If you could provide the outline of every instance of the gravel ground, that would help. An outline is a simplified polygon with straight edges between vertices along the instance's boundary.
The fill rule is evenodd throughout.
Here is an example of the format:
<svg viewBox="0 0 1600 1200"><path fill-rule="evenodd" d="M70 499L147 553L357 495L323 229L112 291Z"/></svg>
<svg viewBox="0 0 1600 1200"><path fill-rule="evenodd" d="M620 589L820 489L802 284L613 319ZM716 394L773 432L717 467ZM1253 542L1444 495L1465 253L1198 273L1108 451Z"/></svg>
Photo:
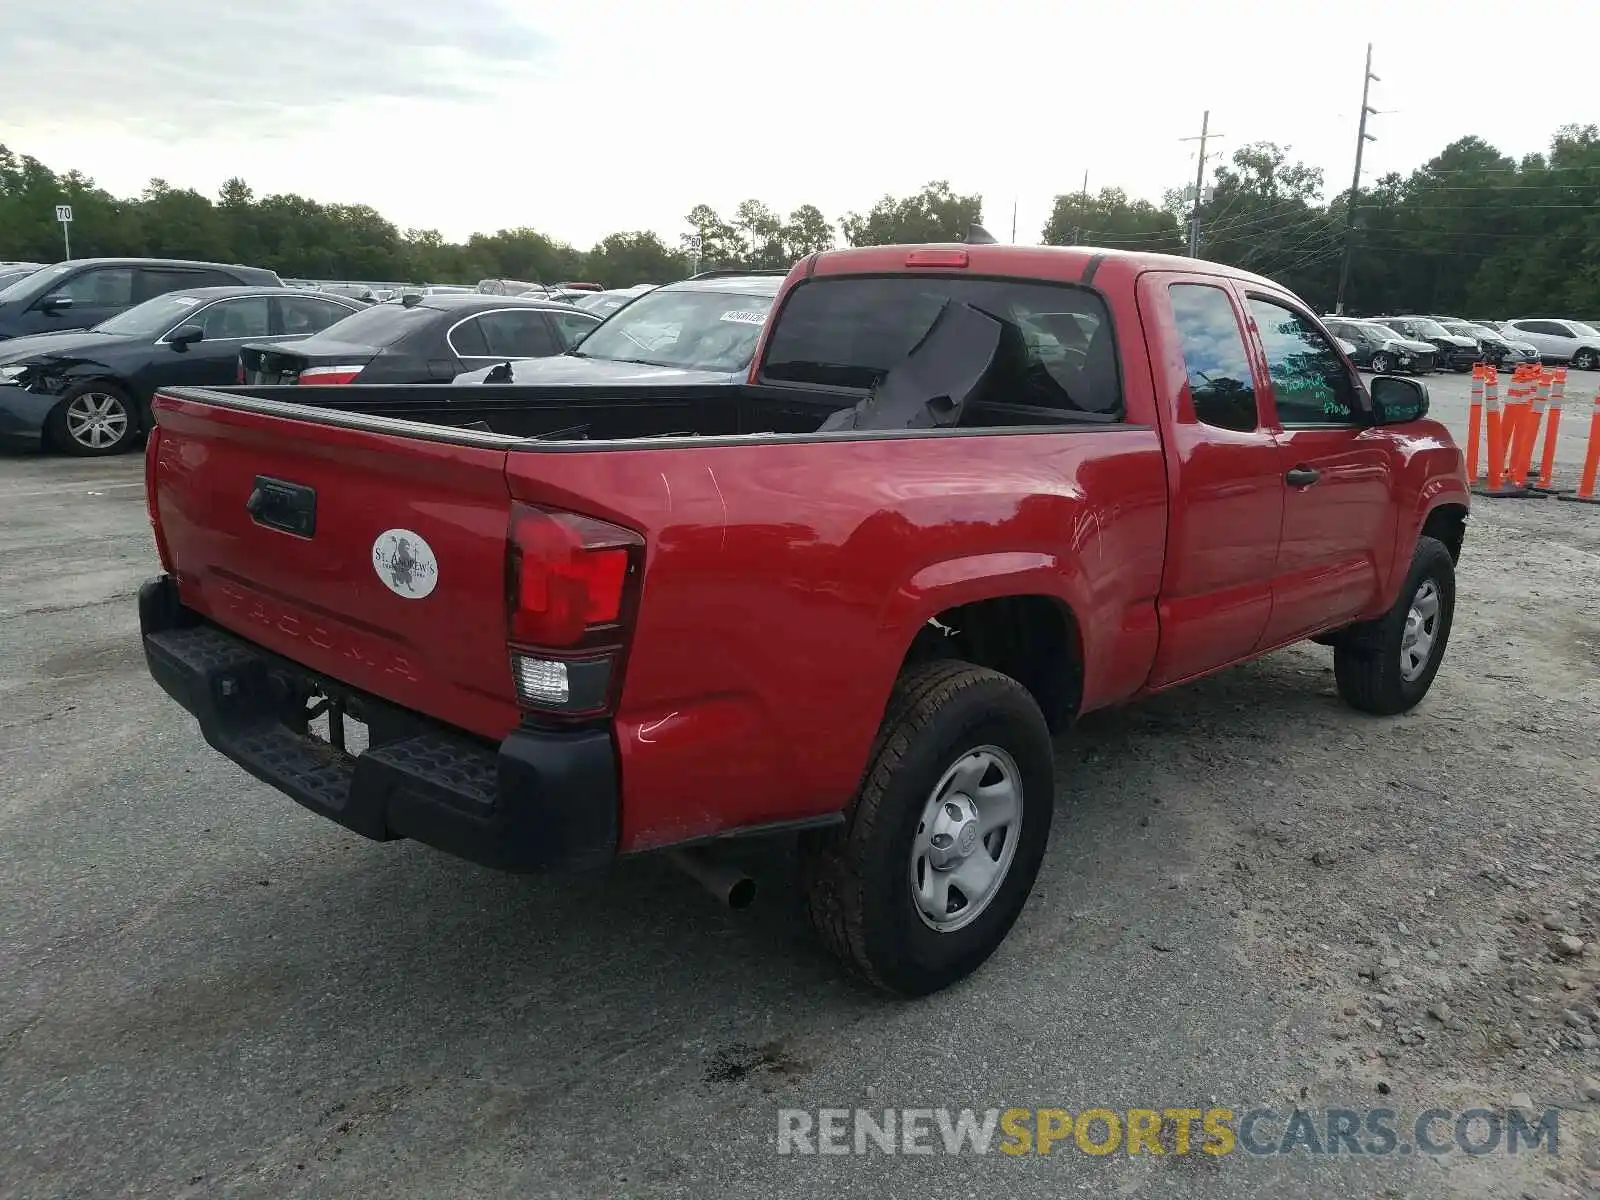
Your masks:
<svg viewBox="0 0 1600 1200"><path fill-rule="evenodd" d="M776 844L750 854L765 897L749 913L727 914L659 861L628 862L601 880L562 883L496 875L409 843L373 845L311 815L221 760L143 672L132 594L154 567L137 461L0 460L0 978L0 1197L794 1196L1583 1196L1600 1189L1600 1106L1583 1099L1584 1078L1600 1075L1600 825L1600 508L1547 502L1479 502L1467 540L1456 629L1434 693L1406 718L1364 719L1335 699L1328 650L1301 646L1126 710L1092 716L1061 742L1058 822L1036 893L1008 943L975 979L925 1003L888 1003L852 984L810 938L785 885L792 856ZM778 1157L778 1109L844 1106L1349 1108L1498 1109L1559 1106L1559 1151L1474 1156L1086 1156ZM1459 428L1465 384L1438 379L1435 411Z"/></svg>

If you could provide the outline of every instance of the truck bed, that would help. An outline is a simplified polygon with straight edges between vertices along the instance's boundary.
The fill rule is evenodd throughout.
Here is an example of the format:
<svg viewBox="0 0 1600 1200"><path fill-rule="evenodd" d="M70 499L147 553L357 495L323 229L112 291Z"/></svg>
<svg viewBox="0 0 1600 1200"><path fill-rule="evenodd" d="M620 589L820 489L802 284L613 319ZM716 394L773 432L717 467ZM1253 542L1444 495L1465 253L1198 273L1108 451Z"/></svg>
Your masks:
<svg viewBox="0 0 1600 1200"><path fill-rule="evenodd" d="M856 396L836 393L801 393L791 389L720 385L669 387L478 385L356 385L333 388L243 385L212 390L167 389L169 394L227 404L248 400L265 402L264 413L282 404L296 405L296 419L315 420L304 408L387 417L449 427L473 427L499 435L581 441L607 441L680 435L721 436L761 433L813 431L831 412L854 403Z"/></svg>
<svg viewBox="0 0 1600 1200"><path fill-rule="evenodd" d="M407 385L327 387L243 385L210 389L167 388L165 395L316 422L316 411L384 417L471 432L554 441L619 441L669 437L734 438L760 434L812 434L833 413L856 404L863 394L848 389L809 389L755 385L643 386ZM961 425L971 428L1100 424L1094 415L1011 403L999 396L969 406ZM427 436L414 428L410 436Z"/></svg>

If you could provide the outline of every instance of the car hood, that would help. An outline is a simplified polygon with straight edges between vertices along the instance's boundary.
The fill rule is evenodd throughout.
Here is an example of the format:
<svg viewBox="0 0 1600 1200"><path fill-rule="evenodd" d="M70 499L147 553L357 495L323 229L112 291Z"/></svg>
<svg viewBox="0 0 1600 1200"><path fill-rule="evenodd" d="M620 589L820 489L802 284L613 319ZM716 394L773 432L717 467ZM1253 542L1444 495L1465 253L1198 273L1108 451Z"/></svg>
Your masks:
<svg viewBox="0 0 1600 1200"><path fill-rule="evenodd" d="M1452 345L1463 348L1476 349L1478 344L1476 339L1464 335L1452 334L1447 334L1442 336L1440 340Z"/></svg>
<svg viewBox="0 0 1600 1200"><path fill-rule="evenodd" d="M94 358L99 351L124 344L127 339L113 335L99 334L84 330L39 334L0 340L0 365L39 359L69 359Z"/></svg>
<svg viewBox="0 0 1600 1200"><path fill-rule="evenodd" d="M1423 353L1435 353L1438 347L1432 343L1405 338L1397 336L1389 340L1388 346L1414 354Z"/></svg>
<svg viewBox="0 0 1600 1200"><path fill-rule="evenodd" d="M508 360L512 372L511 384L575 384L699 385L744 382L748 371L732 373L686 369L569 355L560 355L546 358ZM491 372L503 364L497 363L485 368L457 375L453 382L457 384L482 384Z"/></svg>

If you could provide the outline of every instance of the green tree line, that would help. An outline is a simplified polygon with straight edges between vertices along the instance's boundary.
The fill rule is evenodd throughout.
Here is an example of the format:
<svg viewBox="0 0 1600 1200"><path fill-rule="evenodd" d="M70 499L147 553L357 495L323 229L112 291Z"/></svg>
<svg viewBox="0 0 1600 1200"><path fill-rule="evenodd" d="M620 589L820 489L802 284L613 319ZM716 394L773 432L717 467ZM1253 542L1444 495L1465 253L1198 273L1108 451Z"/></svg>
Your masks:
<svg viewBox="0 0 1600 1200"><path fill-rule="evenodd" d="M884 196L865 212L848 212L832 221L810 203L783 214L752 198L725 215L702 203L687 213L676 246L649 231L615 232L585 251L526 226L448 243L436 229L401 229L367 205L324 204L292 193L257 196L243 179L229 179L215 199L153 179L139 197L117 198L77 171L60 173L0 145L0 259L54 261L61 241L53 206L74 205L74 255L153 255L243 262L272 267L285 277L461 282L493 277L540 280L589 279L611 287L681 278L691 266L689 247L698 238L698 266L782 269L811 252L838 244L859 245L960 240L984 212L981 196L956 194L946 181L932 181L910 197ZM1574 125L1559 129L1546 152L1514 160L1475 136L1459 139L1409 175L1387 174L1354 195L1353 256L1345 294L1347 311L1600 316L1600 128ZM1347 190L1326 197L1322 171L1292 159L1288 147L1253 142L1216 167L1199 209L1202 256L1273 277L1325 309L1334 301L1353 198ZM1192 208L1182 193L1170 192L1157 204L1108 188L1057 195L1041 241L1185 254Z"/></svg>
<svg viewBox="0 0 1600 1200"><path fill-rule="evenodd" d="M1600 318L1600 128L1589 125L1561 127L1546 151L1514 160L1477 137L1460 138L1408 175L1388 173L1356 194L1345 308L1350 313L1427 313L1483 317L1540 314ZM1201 257L1237 266L1277 280L1320 307L1330 310L1335 302L1352 201L1348 188L1326 199L1322 171L1291 159L1288 149L1272 143L1244 145L1216 169L1200 207ZM1045 242L1186 253L1193 208L1182 192L1169 192L1160 205L1129 199L1119 188L1058 196L1042 236Z"/></svg>

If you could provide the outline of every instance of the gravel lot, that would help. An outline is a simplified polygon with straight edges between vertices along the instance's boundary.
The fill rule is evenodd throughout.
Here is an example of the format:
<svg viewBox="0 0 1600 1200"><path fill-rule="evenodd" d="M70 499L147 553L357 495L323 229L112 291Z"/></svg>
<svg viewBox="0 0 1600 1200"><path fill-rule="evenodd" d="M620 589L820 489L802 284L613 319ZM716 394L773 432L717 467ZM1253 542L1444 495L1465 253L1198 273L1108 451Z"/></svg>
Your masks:
<svg viewBox="0 0 1600 1200"><path fill-rule="evenodd" d="M1552 502L1479 502L1468 534L1456 628L1444 670L1424 706L1400 720L1363 719L1334 698L1329 651L1302 646L1127 710L1093 716L1060 743L1059 818L1038 889L1006 947L969 983L917 1005L885 1002L848 981L808 935L784 883L793 863L781 845L751 854L765 896L749 913L728 914L660 862L629 862L602 880L568 883L498 876L409 843L372 845L302 810L207 750L192 722L147 679L136 635L135 588L155 568L137 460L0 459L0 1023L0 1194L7 1197L532 1196L794 1197L799 1196L1587 1196L1600 1186L1600 1123L1582 1080L1600 1074L1600 946L1562 954L1559 937L1600 938L1600 509ZM1505 1108L1522 1094L1538 1108L1560 1106L1560 1152L1445 1156L1111 1156L778 1158L777 1109L821 1106L1354 1108ZM1465 380L1433 380L1436 412L1462 431ZM1575 420L1563 463L1582 454ZM1585 401L1597 377L1574 374Z"/></svg>

